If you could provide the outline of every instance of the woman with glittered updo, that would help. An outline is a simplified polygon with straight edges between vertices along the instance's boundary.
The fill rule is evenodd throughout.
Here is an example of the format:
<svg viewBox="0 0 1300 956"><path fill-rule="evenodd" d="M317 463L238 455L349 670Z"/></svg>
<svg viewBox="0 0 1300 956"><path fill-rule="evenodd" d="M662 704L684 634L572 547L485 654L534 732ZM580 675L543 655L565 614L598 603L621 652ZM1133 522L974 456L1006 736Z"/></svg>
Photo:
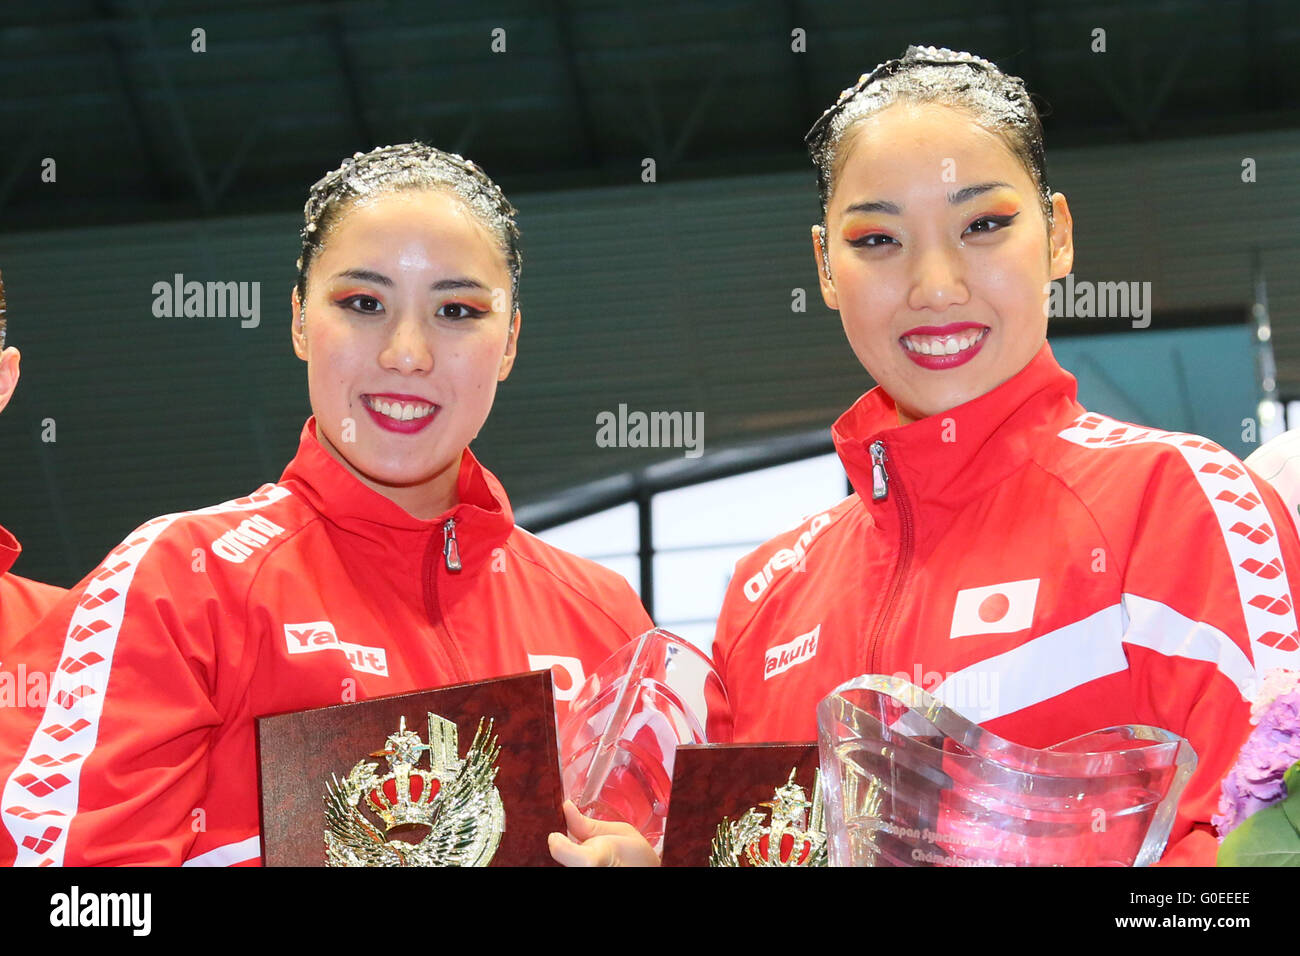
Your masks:
<svg viewBox="0 0 1300 956"><path fill-rule="evenodd" d="M520 252L514 209L483 171L463 158L416 143L359 153L315 184L307 202L289 332L295 353L306 362L311 410L295 456L279 480L235 501L151 520L132 533L5 660L56 675L46 706L0 712L0 770L4 785L0 858L22 865L172 864L230 865L260 861L255 717L554 666L559 707L613 650L653 626L635 594L620 575L556 549L515 527L505 490L469 449L518 355ZM567 809L571 833L595 852L604 845L602 826Z"/></svg>
<svg viewBox="0 0 1300 956"><path fill-rule="evenodd" d="M815 741L817 704L841 684L863 674L901 675L1001 738L1038 749L1117 724L1150 724L1186 737L1199 759L1184 791L1162 863L1211 864L1217 850L1211 822L1223 778L1249 731L1249 699L1259 673L1277 666L1300 668L1292 586L1300 579L1300 543L1276 493L1212 440L1118 422L1079 406L1074 378L1058 365L1046 340L1049 283L1070 273L1073 261L1072 217L1064 195L1049 188L1039 117L1021 80L968 53L915 46L859 78L815 124L806 138L817 171L823 219L812 228L812 258L825 304L838 313L851 347L877 385L840 417L831 432L855 493L738 561L717 625L713 654L734 711L736 742ZM644 860L650 848L642 841L624 860ZM773 560L799 547L801 562Z"/></svg>
<svg viewBox="0 0 1300 956"><path fill-rule="evenodd" d="M1164 863L1213 863L1216 846L1210 822L1223 778L1249 729L1249 698L1258 672L1299 663L1291 588L1300 578L1300 543L1276 493L1208 439L1118 422L1079 406L1075 379L1058 365L1047 342L1049 282L1070 274L1074 255L1071 212L1064 196L1049 189L1040 120L1022 81L969 54L914 46L846 89L807 134L824 216L812 229L812 255L825 305L836 311L858 360L878 384L836 422L831 433L856 493L739 562L717 626L714 654L735 708L737 741L815 740L816 704L842 682L863 674L904 675L1000 737L1041 748L1108 726L1147 723L1186 737L1200 761L1179 805ZM817 635L816 652L776 675L764 670L767 649L809 632ZM771 555L815 527L800 573L760 574Z"/></svg>

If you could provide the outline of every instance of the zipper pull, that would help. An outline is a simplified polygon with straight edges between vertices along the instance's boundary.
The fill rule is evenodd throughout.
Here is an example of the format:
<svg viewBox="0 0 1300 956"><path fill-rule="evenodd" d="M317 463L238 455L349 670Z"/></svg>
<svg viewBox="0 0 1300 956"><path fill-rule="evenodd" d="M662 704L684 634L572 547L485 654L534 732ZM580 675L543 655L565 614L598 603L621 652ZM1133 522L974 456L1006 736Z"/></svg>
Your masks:
<svg viewBox="0 0 1300 956"><path fill-rule="evenodd" d="M887 499L889 477L884 467L885 453L883 442L878 440L871 444L870 449L872 461L872 475L873 481L872 498L877 501Z"/></svg>
<svg viewBox="0 0 1300 956"><path fill-rule="evenodd" d="M459 572L462 568L455 531L455 518L449 518L444 524L444 556L446 568L450 572Z"/></svg>

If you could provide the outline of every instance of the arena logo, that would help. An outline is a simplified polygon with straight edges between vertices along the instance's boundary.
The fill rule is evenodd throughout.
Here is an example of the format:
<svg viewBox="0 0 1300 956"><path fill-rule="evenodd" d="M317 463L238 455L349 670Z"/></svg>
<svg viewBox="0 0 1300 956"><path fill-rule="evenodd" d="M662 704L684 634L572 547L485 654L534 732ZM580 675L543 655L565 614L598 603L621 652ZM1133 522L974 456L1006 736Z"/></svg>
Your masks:
<svg viewBox="0 0 1300 956"><path fill-rule="evenodd" d="M259 548L267 544L271 538L284 534L285 529L261 515L255 515L242 522L237 527L226 532L211 543L213 553L227 561L234 563L242 563Z"/></svg>
<svg viewBox="0 0 1300 956"><path fill-rule="evenodd" d="M618 447L641 448L685 448L684 457L692 459L702 456L703 430L703 412L659 411L647 412L635 410L628 412L628 405L620 403L616 413L608 410L599 412L596 417L597 430L596 445L602 448Z"/></svg>
<svg viewBox="0 0 1300 956"><path fill-rule="evenodd" d="M1133 328L1143 329L1150 326L1152 301L1151 283L1134 281L1096 282L1085 280L1076 281L1072 272L1062 280L1051 280L1047 286L1047 309L1049 318L1131 318Z"/></svg>
<svg viewBox="0 0 1300 956"><path fill-rule="evenodd" d="M808 546L816 535L830 524L830 513L824 513L813 518L808 527L798 536L792 548L781 548L774 552L768 559L763 568L746 581L743 588L746 598L752 603L759 599L773 580L776 572L791 567L795 567L801 570Z"/></svg>
<svg viewBox="0 0 1300 956"><path fill-rule="evenodd" d="M182 273L174 274L173 282L160 281L153 284L152 291L154 298L152 309L154 317L165 318L195 317L200 318L216 318L239 317L243 328L256 328L260 323L260 282L214 282L186 281Z"/></svg>

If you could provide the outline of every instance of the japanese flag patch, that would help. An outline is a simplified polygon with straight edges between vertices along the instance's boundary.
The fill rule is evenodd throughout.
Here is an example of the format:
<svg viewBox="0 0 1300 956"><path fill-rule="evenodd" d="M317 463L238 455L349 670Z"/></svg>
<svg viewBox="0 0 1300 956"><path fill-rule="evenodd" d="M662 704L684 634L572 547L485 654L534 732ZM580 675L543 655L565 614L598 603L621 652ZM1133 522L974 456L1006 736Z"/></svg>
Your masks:
<svg viewBox="0 0 1300 956"><path fill-rule="evenodd" d="M1040 579L1030 579L961 590L957 593L949 639L975 635L1016 632L1028 628L1032 625Z"/></svg>

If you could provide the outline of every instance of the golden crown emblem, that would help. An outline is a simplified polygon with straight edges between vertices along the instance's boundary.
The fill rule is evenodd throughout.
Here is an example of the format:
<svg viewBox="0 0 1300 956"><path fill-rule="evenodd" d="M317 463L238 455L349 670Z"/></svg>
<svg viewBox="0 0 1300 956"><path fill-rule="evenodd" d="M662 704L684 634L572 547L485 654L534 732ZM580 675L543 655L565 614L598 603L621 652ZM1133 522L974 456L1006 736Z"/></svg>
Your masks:
<svg viewBox="0 0 1300 956"><path fill-rule="evenodd" d="M815 867L828 865L827 845L819 770L815 773L812 800L806 799L804 789L794 782L797 768L793 768L786 784L776 789L773 799L747 811L734 822L723 819L714 838L709 864L713 867ZM761 807L769 810L769 820L765 826Z"/></svg>
<svg viewBox="0 0 1300 956"><path fill-rule="evenodd" d="M492 722L480 720L473 742L463 759L458 756L458 730L454 723L429 712L428 717L428 744L407 728L404 716L397 732L387 738L385 747L368 755L386 758L390 770L380 776L376 762L360 760L342 781L334 776L325 796L325 838L327 863L331 866L486 866L496 851L504 828L504 808L494 783L499 746L491 732ZM425 828L428 832L418 843L389 837L408 834L413 828ZM364 806L383 822L379 827L362 811ZM429 767L419 766L427 753Z"/></svg>

